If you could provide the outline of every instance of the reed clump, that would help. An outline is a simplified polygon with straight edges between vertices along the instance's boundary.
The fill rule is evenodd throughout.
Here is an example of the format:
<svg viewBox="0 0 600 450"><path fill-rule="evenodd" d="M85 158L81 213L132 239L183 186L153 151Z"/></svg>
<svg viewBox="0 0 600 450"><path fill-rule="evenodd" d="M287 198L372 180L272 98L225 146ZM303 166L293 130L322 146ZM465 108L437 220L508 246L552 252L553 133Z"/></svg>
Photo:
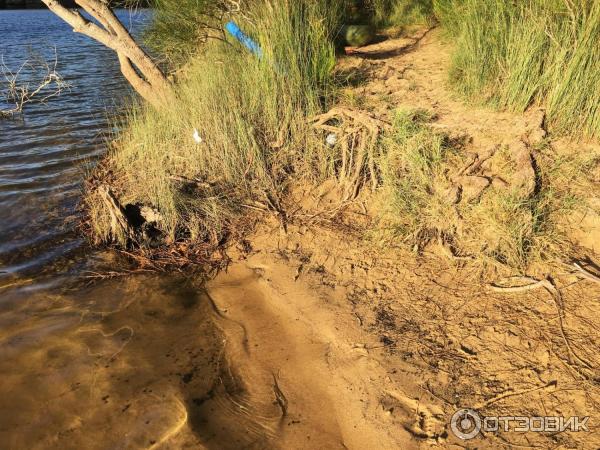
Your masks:
<svg viewBox="0 0 600 450"><path fill-rule="evenodd" d="M143 107L132 108L126 116L122 132L113 143L109 159L115 187L123 204L144 204L160 211L159 229L171 243L182 239L219 241L234 221L249 208L278 210L291 175L295 173L302 177L318 176L323 167L307 118L322 111L333 93L332 73L335 62L334 38L331 34L337 17L332 2L284 0L276 2L256 2L252 9L252 22L240 19L240 23L261 47L261 55L253 54L232 39L209 39L200 53L188 61L177 82L178 101L159 110ZM109 213L90 195L95 234L109 239Z"/></svg>
<svg viewBox="0 0 600 450"><path fill-rule="evenodd" d="M517 2L498 0L489 1L469 0L434 0L435 13L456 45L450 75L451 81L458 90L473 101L486 103L520 112L533 105L545 106L549 126L557 133L596 138L600 137L600 50L597 40L600 35L600 2L592 0L529 0Z"/></svg>

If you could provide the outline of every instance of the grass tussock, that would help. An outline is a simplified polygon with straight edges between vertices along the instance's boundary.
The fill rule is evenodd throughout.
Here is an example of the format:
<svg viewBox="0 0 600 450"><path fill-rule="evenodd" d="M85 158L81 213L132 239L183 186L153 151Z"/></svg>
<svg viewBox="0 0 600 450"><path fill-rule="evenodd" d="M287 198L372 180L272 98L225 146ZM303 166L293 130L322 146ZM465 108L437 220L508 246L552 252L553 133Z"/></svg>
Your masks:
<svg viewBox="0 0 600 450"><path fill-rule="evenodd" d="M435 13L456 44L450 77L457 89L474 101L491 103L501 108L523 111L534 103L546 107L549 125L560 134L575 134L596 138L600 137L600 47L597 40L600 35L600 2L593 0L527 0L522 2L465 0L435 0Z"/></svg>
<svg viewBox="0 0 600 450"><path fill-rule="evenodd" d="M452 208L447 199L451 185L445 174L446 169L453 164L458 167L460 160L458 153L443 134L432 132L425 124L430 117L426 111L417 111L399 110L396 115L392 130L384 140L380 164L383 182L383 201L385 205L384 221L394 237L398 237L414 245L419 245L433 238L451 232L452 226L448 227L448 214L452 214Z"/></svg>
<svg viewBox="0 0 600 450"><path fill-rule="evenodd" d="M162 218L159 227L173 242L182 239L218 241L235 219L249 206L277 208L292 173L308 177L317 176L327 166L317 148L306 118L323 110L333 91L332 75L335 59L331 21L337 20L331 2L284 0L277 2L258 2L253 11L256 22L242 25L260 43L263 53L261 58L252 55L236 42L209 41L201 53L189 62L177 88L179 101L160 111L144 108L131 110L126 120L126 129L115 142L111 157L111 163L123 203L141 203L160 210ZM99 204L92 209L97 235L107 237L108 214ZM203 142L198 143L192 138L195 129Z"/></svg>
<svg viewBox="0 0 600 450"><path fill-rule="evenodd" d="M427 125L428 115L421 111L398 111L392 130L384 141L380 165L383 179L383 187L380 193L381 208L379 238L385 242L402 241L419 250L432 243L439 243L455 257L472 259L485 266L501 266L524 270L532 264L548 262L563 258L572 247L568 239L567 219L576 211L588 208L585 199L589 184L581 173L598 167L600 158L599 154L573 155L556 155L549 146L542 146L536 153L536 188L531 194L524 194L523 188L494 182L471 198L463 185L461 196L456 189L463 179L456 175L469 163L458 145L443 134L431 130ZM486 177L510 179L518 168L507 146L497 150L487 163Z"/></svg>

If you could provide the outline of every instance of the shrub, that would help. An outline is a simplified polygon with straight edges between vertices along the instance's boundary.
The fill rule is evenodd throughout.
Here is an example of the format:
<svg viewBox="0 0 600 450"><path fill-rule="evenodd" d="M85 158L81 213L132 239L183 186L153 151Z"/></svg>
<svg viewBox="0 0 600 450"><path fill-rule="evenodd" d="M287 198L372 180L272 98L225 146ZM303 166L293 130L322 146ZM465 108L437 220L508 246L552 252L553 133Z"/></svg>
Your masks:
<svg viewBox="0 0 600 450"><path fill-rule="evenodd" d="M153 50L167 57L172 64L180 64L185 62L200 48L200 44L205 43L209 36L217 36L222 35L222 23L227 10L223 3L212 0L151 0L154 15L151 23L145 33L145 41Z"/></svg>

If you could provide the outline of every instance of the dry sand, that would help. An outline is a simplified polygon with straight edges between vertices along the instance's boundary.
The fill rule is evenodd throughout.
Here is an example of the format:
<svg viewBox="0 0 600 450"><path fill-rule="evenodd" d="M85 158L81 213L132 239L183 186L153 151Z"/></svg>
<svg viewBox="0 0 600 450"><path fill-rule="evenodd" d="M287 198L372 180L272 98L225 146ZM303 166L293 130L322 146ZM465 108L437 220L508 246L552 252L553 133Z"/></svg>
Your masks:
<svg viewBox="0 0 600 450"><path fill-rule="evenodd" d="M595 422L600 415L599 405L598 370L598 328L593 318L600 314L600 286L573 274L554 279L562 294L564 337L561 331L557 306L552 295L544 289L509 294L493 292L472 274L434 255L416 256L397 249L371 249L350 235L340 236L339 231L291 226L285 234L276 222L262 227L252 239L252 252L239 254L229 270L208 284L208 292L226 319L243 325L247 351L229 351L242 379L262 392L262 404L272 403L271 427L279 427L266 447L283 448L521 448L598 448L600 440ZM473 408L486 416L590 416L588 433L518 433L514 432L482 433L469 442L455 438L450 429L451 416L460 408ZM278 390L285 397L285 409L277 402Z"/></svg>

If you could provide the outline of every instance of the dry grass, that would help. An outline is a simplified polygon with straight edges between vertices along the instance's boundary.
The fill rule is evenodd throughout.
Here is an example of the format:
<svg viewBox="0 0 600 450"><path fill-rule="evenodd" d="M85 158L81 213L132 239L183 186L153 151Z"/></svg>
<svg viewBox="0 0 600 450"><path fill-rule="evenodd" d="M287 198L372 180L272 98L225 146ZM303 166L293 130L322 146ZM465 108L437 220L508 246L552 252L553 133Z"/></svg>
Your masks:
<svg viewBox="0 0 600 450"><path fill-rule="evenodd" d="M502 266L524 271L533 264L568 259L574 246L568 239L567 219L576 211L587 208L586 198L591 186L585 174L600 164L600 154L570 155L557 155L549 145L543 145L532 151L536 162L535 189L531 192L517 184L492 183L472 198L466 198L467 192L463 185L461 196L457 190L461 179L458 175L467 162L461 147L427 126L428 115L421 111L399 111L396 117L393 130L384 142L380 164L383 177L383 187L380 193L381 214L378 238L387 243L399 239L420 250L432 243L439 243L455 258L468 258L484 266ZM512 180L520 169L508 146L497 150L486 163L494 178Z"/></svg>

